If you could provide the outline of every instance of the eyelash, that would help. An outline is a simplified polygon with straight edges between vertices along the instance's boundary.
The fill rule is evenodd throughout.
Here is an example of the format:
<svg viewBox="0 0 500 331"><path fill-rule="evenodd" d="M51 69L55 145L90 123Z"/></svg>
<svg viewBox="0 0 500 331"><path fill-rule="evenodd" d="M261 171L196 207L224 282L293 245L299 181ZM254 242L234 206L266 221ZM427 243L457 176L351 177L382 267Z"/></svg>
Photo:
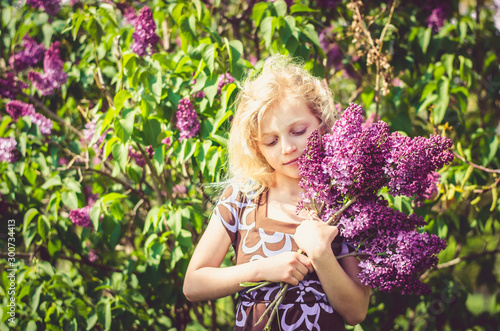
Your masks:
<svg viewBox="0 0 500 331"><path fill-rule="evenodd" d="M307 130L307 128L301 131L297 132L292 132L293 135L297 135L298 136L304 134ZM274 141L266 145L268 146L272 146L276 144L277 143L277 139L274 140Z"/></svg>

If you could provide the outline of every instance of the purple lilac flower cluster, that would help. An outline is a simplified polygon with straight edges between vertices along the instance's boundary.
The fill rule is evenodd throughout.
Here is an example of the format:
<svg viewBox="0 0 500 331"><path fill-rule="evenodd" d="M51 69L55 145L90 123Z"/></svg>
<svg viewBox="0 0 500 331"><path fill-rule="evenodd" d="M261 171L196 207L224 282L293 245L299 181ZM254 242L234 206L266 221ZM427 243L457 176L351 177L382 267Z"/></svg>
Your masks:
<svg viewBox="0 0 500 331"><path fill-rule="evenodd" d="M218 79L218 87L217 94L219 94L220 95L224 86L229 84L235 81L233 77L232 77L230 73L223 73L225 74L220 75Z"/></svg>
<svg viewBox="0 0 500 331"><path fill-rule="evenodd" d="M147 164L143 157L141 153L132 148L132 146L129 146L129 157L135 161L138 166L143 167ZM149 159L152 159L154 157L155 151L154 153L154 149L151 145L146 148L146 152L148 155Z"/></svg>
<svg viewBox="0 0 500 331"><path fill-rule="evenodd" d="M83 133L86 141L88 143L90 143L95 133L96 129L96 119L95 119L91 122L89 122L85 124L85 129L83 129ZM97 157L100 157L103 153L103 151L104 147L100 147L104 141L108 132L111 130L109 129L108 129L100 135L96 142L92 145L93 148Z"/></svg>
<svg viewBox="0 0 500 331"><path fill-rule="evenodd" d="M423 218L414 214L408 215L390 208L387 201L377 194L381 188L387 187L392 196L402 195L413 197L416 202L421 202L434 191L438 177L437 170L454 159L449 150L451 143L449 139L439 136L409 138L397 133L390 134L388 124L382 121L367 124L363 122L361 106L351 104L343 113L330 132L321 136L315 131L309 138L303 155L299 160L299 172L302 177L300 185L304 190L299 208L316 208L324 222L334 221L343 237L360 250L365 257L360 264L362 271L358 276L363 283L383 291L399 290L403 293L425 293L428 289L418 278L418 274L436 265L437 261L436 254L447 245L437 236L418 232L417 228L425 225ZM348 201L350 206L344 208Z"/></svg>
<svg viewBox="0 0 500 331"><path fill-rule="evenodd" d="M195 136L200 129L200 125L197 114L191 102L188 98L184 98L179 101L178 105L178 109L176 113L176 117L177 121L176 125L180 132L180 136L179 141L183 142L182 141L187 138L191 138Z"/></svg>
<svg viewBox="0 0 500 331"><path fill-rule="evenodd" d="M19 117L25 116L29 116L33 124L38 126L42 135L47 135L51 134L53 123L52 121L41 114L37 113L34 108L33 105L24 103L24 102L17 100L12 100L7 104L6 109L7 113L11 116L14 121L18 121Z"/></svg>
<svg viewBox="0 0 500 331"><path fill-rule="evenodd" d="M91 249L88 254L88 258L90 262L96 262L94 261L98 260L98 255L96 254L96 250L92 249Z"/></svg>
<svg viewBox="0 0 500 331"><path fill-rule="evenodd" d="M0 78L0 95L2 98L15 99L17 95L22 89L30 87L27 84L21 81L16 79L13 73L9 72L7 72L4 80Z"/></svg>
<svg viewBox="0 0 500 331"><path fill-rule="evenodd" d="M327 67L332 67L338 70L342 68L342 63L343 55L337 43L335 43L335 35L332 31L333 29L333 25L322 30L319 34L319 39L321 47L326 54L327 62Z"/></svg>
<svg viewBox="0 0 500 331"><path fill-rule="evenodd" d="M92 226L92 222L90 218L90 212L91 206L87 206L79 209L71 210L69 214L69 217L72 223L78 226L82 226L87 228L91 228Z"/></svg>
<svg viewBox="0 0 500 331"><path fill-rule="evenodd" d="M23 38L23 42L24 49L21 51L11 56L9 60L9 63L12 69L16 71L21 71L34 66L40 61L44 58L45 52L45 48L43 44L39 44L32 38L27 35Z"/></svg>
<svg viewBox="0 0 500 331"><path fill-rule="evenodd" d="M13 138L0 138L0 162L1 162L5 161L9 163L13 163L17 161L19 158L20 154L18 150L16 149L17 143L15 139Z"/></svg>
<svg viewBox="0 0 500 331"><path fill-rule="evenodd" d="M60 10L61 4L61 0L27 0L27 4L36 9L40 9L46 12L47 14L52 15L56 15Z"/></svg>
<svg viewBox="0 0 500 331"><path fill-rule="evenodd" d="M119 9L123 16L125 23L135 25L137 19L137 15L134 8L133 8L126 2L119 2L115 3L111 3L113 4Z"/></svg>
<svg viewBox="0 0 500 331"><path fill-rule="evenodd" d="M443 25L450 12L450 8L449 1L445 0L427 0L425 7L426 11L431 13L427 19L427 25L432 28L434 32L438 32Z"/></svg>
<svg viewBox="0 0 500 331"><path fill-rule="evenodd" d="M384 170L389 180L388 186L390 190L391 195L397 196L398 195L422 197L433 185L436 181L434 171L451 162L455 156L448 151L452 146L452 142L447 138L437 135L431 135L429 139L422 137L411 138L395 133L389 138L392 146L391 152Z"/></svg>
<svg viewBox="0 0 500 331"><path fill-rule="evenodd" d="M151 11L149 7L143 7L140 12L139 17L135 20L134 25L136 30L133 34L134 41L131 47L133 52L140 56L149 55L154 52L154 47L158 42L160 40L159 36L155 33L156 26L153 19Z"/></svg>
<svg viewBox="0 0 500 331"><path fill-rule="evenodd" d="M28 74L28 78L39 91L43 95L50 95L54 93L54 91L60 88L62 84L66 83L67 79L67 74L63 70L63 62L60 57L60 42L55 42L50 46L45 55L43 63L44 73L42 74L31 70Z"/></svg>
<svg viewBox="0 0 500 331"><path fill-rule="evenodd" d="M332 9L336 8L338 4L342 2L342 0L316 0L318 6L327 9Z"/></svg>
<svg viewBox="0 0 500 331"><path fill-rule="evenodd" d="M166 145L166 149L170 148L170 147L172 143L172 141L170 137L166 137L160 142Z"/></svg>

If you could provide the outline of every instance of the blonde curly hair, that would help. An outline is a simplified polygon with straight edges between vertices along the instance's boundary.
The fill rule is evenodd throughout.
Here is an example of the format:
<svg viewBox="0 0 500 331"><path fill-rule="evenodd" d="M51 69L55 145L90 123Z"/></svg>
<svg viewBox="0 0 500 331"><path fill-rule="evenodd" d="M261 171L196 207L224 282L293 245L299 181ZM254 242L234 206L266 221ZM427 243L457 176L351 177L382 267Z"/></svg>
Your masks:
<svg viewBox="0 0 500 331"><path fill-rule="evenodd" d="M338 117L330 89L317 78L309 73L301 62L288 56L278 54L270 57L265 61L260 74L249 77L243 81L235 104L236 110L229 135L228 152L228 158L229 182L237 184L242 192L251 197L255 197L274 184L274 169L270 167L258 148L259 131L263 116L267 110L272 109L286 98L297 98L303 100L313 115L320 120L320 128L324 133L331 128Z"/></svg>

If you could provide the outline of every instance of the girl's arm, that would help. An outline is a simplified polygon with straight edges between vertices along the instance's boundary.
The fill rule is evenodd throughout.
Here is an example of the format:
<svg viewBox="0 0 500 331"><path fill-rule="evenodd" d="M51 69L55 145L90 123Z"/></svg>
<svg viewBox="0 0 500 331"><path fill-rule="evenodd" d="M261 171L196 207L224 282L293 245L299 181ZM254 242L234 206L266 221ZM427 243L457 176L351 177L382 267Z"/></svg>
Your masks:
<svg viewBox="0 0 500 331"><path fill-rule="evenodd" d="M302 222L298 228L294 238L300 248L306 253L314 268L330 303L336 312L338 312L348 324L353 325L361 323L365 318L367 313L370 293L370 289L359 281L357 275L360 271L358 264L358 260L354 257L348 257L341 259L339 263L332 251L331 247L331 243L338 233L337 228L318 221L307 220Z"/></svg>
<svg viewBox="0 0 500 331"><path fill-rule="evenodd" d="M307 257L295 252L283 253L271 258L266 258L243 264L224 268L219 268L231 244L230 238L223 225L217 216L213 215L206 230L196 248L188 267L184 282L183 290L186 297L189 301L201 301L219 298L233 294L243 289L239 284L243 282L256 282L264 280L275 282L285 282L295 285L309 272L313 270L312 265Z"/></svg>

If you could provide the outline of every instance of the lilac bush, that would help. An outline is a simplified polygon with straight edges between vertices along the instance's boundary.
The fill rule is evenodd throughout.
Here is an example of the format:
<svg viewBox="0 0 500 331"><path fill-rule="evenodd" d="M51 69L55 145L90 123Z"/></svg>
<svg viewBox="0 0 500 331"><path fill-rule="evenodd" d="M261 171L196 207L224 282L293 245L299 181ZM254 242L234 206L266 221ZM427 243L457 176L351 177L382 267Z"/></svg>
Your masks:
<svg viewBox="0 0 500 331"><path fill-rule="evenodd" d="M436 171L453 160L453 156L449 150L452 144L450 140L441 136L433 135L429 138L419 137L411 138L403 136L397 132L390 134L388 124L382 121L367 124L363 122L362 110L359 105L350 104L330 132L321 137L317 131L309 137L304 154L299 160L299 172L302 177L300 185L304 190L299 208L315 208L324 222L337 224L341 235L357 248L356 254L360 254L364 257L359 264L362 270L358 276L364 284L382 291L399 290L403 293L425 293L429 289L417 279L419 274L436 265L437 259L436 254L447 246L438 236L418 232L416 229L425 225L424 219L416 214L408 215L390 208L388 202L377 193L383 188L387 188L392 197L400 195L412 197L416 204L431 196L438 180Z"/></svg>

